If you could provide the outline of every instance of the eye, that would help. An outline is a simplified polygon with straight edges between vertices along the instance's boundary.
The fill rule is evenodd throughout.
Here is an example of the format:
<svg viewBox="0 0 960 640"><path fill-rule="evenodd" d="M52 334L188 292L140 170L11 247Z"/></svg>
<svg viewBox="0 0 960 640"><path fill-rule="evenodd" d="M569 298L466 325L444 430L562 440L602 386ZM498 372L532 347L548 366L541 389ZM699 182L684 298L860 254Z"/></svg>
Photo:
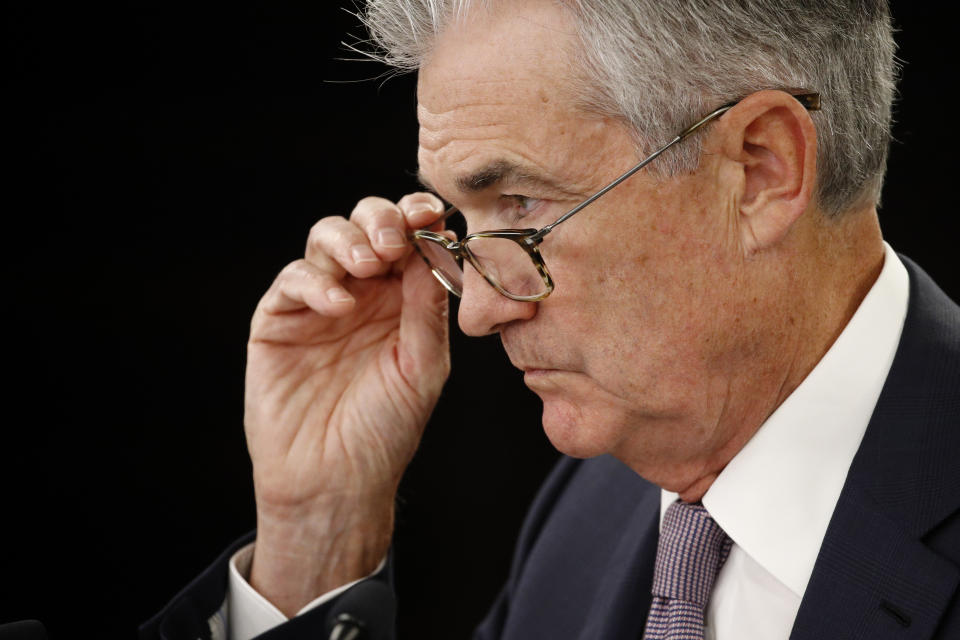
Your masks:
<svg viewBox="0 0 960 640"><path fill-rule="evenodd" d="M504 196L512 203L512 219L519 220L533 213L542 206L545 200L530 197L525 195L514 194Z"/></svg>

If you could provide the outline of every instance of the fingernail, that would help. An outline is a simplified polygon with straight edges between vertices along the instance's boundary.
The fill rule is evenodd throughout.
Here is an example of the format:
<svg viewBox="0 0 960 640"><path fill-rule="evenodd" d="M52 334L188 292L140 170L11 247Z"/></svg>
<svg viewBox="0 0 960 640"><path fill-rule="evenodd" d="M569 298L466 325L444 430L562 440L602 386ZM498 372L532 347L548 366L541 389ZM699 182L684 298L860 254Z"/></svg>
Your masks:
<svg viewBox="0 0 960 640"><path fill-rule="evenodd" d="M344 289L339 287L332 287L326 291L326 295L331 302L337 303L348 302L352 300L352 296Z"/></svg>
<svg viewBox="0 0 960 640"><path fill-rule="evenodd" d="M377 232L377 241L382 247L389 248L400 248L405 246L406 244L404 237L396 229L386 228L387 229L382 229Z"/></svg>
<svg viewBox="0 0 960 640"><path fill-rule="evenodd" d="M376 262L379 260L378 259L370 247L363 245L356 245L351 248L351 257L355 263Z"/></svg>

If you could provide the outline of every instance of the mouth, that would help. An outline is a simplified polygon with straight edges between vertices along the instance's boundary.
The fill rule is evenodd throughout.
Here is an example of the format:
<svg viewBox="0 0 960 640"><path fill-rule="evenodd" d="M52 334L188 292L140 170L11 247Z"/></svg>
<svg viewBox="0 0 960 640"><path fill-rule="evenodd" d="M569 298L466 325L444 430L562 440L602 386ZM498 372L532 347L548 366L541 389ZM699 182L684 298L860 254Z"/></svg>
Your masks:
<svg viewBox="0 0 960 640"><path fill-rule="evenodd" d="M540 364L532 364L524 362L518 362L512 356L510 359L511 365L523 372L525 378L529 376L536 376L543 375L560 370L558 369Z"/></svg>
<svg viewBox="0 0 960 640"><path fill-rule="evenodd" d="M528 385L532 381L540 380L552 375L561 373L567 370L554 363L547 363L535 354L524 348L524 343L519 341L506 339L505 335L501 332L501 337L504 348L512 366L523 372L524 380Z"/></svg>
<svg viewBox="0 0 960 640"><path fill-rule="evenodd" d="M553 374L559 373L560 370L554 369L533 368L523 369L523 374L524 384L530 388L538 386L545 381Z"/></svg>
<svg viewBox="0 0 960 640"><path fill-rule="evenodd" d="M542 387L545 385L559 384L561 379L575 372L566 369L537 366L522 367L524 383L532 389L535 387Z"/></svg>
<svg viewBox="0 0 960 640"><path fill-rule="evenodd" d="M521 369L524 374L524 378L531 377L535 377L547 375L561 371L560 369L537 367L526 367Z"/></svg>
<svg viewBox="0 0 960 640"><path fill-rule="evenodd" d="M523 373L523 380L525 385L532 390L536 387L541 386L550 376L561 372L562 370L550 367L540 364L532 364L516 362L511 357L511 364Z"/></svg>

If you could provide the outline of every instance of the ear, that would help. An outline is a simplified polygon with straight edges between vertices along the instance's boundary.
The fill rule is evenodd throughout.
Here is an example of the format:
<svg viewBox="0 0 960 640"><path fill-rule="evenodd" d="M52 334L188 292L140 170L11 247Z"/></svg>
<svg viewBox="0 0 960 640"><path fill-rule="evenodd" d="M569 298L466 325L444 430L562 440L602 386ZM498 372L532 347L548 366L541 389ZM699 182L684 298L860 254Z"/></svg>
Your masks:
<svg viewBox="0 0 960 640"><path fill-rule="evenodd" d="M749 252L759 251L779 243L811 204L816 180L816 132L812 119L804 106L791 95L781 91L765 90L750 95L728 111L719 121L714 131L721 155L733 164L732 172L723 171L735 210L728 213L735 217L734 228L738 230L742 246Z"/></svg>

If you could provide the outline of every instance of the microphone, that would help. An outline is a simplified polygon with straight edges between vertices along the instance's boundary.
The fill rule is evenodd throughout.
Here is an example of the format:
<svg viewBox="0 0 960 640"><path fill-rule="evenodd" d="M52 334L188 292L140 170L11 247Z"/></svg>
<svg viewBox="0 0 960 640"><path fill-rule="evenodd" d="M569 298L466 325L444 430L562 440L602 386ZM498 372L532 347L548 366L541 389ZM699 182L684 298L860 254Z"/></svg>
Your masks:
<svg viewBox="0 0 960 640"><path fill-rule="evenodd" d="M0 640L47 640L48 637L44 625L40 622L36 620L25 620L4 624L0 624Z"/></svg>
<svg viewBox="0 0 960 640"><path fill-rule="evenodd" d="M330 631L328 640L392 640L396 609L396 601L392 589L382 582L375 580L366 580L348 590L334 605L327 617L327 627Z"/></svg>

